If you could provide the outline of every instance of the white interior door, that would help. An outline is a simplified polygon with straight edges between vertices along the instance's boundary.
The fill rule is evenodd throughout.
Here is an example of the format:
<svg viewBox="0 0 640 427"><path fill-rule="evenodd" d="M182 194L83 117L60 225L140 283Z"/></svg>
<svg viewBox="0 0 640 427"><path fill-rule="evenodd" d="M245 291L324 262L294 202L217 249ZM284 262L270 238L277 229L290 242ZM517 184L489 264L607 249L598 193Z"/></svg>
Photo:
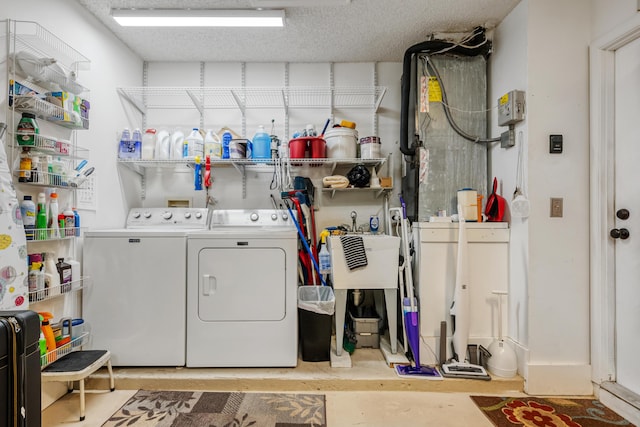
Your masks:
<svg viewBox="0 0 640 427"><path fill-rule="evenodd" d="M637 394L640 394L640 370L638 366L640 319L640 233L640 95L640 38L620 48L615 52L615 158L613 212L615 216L612 222L614 226L610 234L615 240L615 352L616 382Z"/></svg>

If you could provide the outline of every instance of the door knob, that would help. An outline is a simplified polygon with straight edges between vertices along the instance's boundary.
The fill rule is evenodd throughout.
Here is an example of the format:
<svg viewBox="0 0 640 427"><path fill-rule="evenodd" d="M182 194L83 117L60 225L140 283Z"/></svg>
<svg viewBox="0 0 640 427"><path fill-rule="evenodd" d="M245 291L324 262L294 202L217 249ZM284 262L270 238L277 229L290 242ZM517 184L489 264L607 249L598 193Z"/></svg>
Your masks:
<svg viewBox="0 0 640 427"><path fill-rule="evenodd" d="M613 228L610 232L610 236L615 239L619 238L623 240L629 238L630 234L629 230L625 228L617 229Z"/></svg>
<svg viewBox="0 0 640 427"><path fill-rule="evenodd" d="M629 218L630 214L629 210L622 208L624 209L619 209L616 213L617 218L622 219L620 220L625 220Z"/></svg>

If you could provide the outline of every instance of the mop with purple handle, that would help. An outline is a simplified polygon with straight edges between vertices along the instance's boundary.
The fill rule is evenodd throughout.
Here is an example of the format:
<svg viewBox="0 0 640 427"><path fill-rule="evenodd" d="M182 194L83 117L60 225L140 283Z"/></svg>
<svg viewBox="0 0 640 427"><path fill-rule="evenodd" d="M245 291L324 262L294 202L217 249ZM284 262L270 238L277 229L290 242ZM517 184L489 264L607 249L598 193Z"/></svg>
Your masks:
<svg viewBox="0 0 640 427"><path fill-rule="evenodd" d="M402 211L401 228L404 260L403 267L405 278L406 293L407 297L403 298L403 314L406 337L413 357L414 365L396 365L396 372L399 376L416 377L435 379L442 379L442 377L436 368L421 365L419 353L420 349L420 329L418 308L417 301L414 294L413 280L411 266L411 258L409 246L408 234L409 221L406 215L406 207L404 201L401 196Z"/></svg>

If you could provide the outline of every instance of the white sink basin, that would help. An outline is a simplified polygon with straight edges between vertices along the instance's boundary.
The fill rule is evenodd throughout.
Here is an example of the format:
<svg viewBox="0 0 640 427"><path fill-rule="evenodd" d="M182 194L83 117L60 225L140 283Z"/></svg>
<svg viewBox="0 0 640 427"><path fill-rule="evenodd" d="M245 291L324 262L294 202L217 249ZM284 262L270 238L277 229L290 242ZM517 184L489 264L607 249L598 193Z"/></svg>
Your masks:
<svg viewBox="0 0 640 427"><path fill-rule="evenodd" d="M380 289L397 288L400 238L396 236L364 234L362 236L367 260L367 266L350 270L346 262L342 244L339 236L330 236L328 240L328 249L331 255L332 269L331 278L335 289Z"/></svg>

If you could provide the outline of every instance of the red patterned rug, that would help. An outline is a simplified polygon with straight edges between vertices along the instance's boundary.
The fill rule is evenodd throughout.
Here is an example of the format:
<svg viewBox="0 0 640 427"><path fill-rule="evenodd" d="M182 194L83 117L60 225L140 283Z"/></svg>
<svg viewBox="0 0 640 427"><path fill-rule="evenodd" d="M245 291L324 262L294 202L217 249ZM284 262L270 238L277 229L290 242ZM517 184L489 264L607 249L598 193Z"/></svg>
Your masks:
<svg viewBox="0 0 640 427"><path fill-rule="evenodd" d="M497 427L513 427L517 426L534 427L597 427L616 426L635 427L634 425L595 399L542 398L534 397L505 397L483 396L471 396L472 400Z"/></svg>

